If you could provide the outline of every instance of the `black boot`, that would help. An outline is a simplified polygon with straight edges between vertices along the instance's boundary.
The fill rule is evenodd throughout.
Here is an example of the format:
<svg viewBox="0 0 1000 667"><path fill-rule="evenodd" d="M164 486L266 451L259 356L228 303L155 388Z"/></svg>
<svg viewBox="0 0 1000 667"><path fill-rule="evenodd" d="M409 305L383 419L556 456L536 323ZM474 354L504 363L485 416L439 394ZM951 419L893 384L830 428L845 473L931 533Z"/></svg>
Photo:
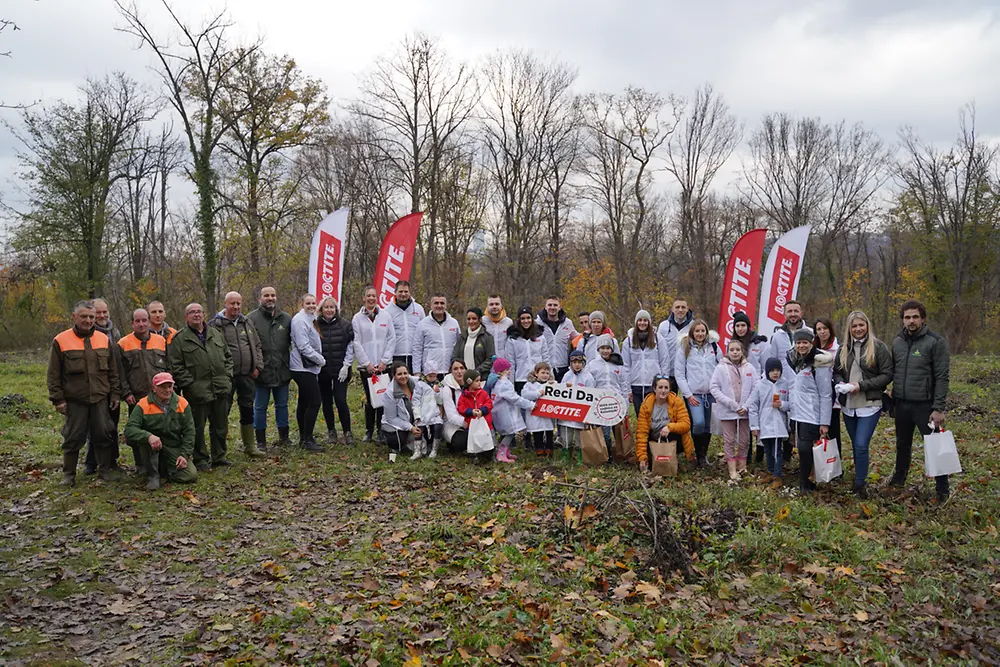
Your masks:
<svg viewBox="0 0 1000 667"><path fill-rule="evenodd" d="M145 489L149 491L153 491L160 488L159 461L160 451L151 451L146 468L146 482Z"/></svg>
<svg viewBox="0 0 1000 667"><path fill-rule="evenodd" d="M113 456L113 451L111 447L97 448L96 453L98 464L98 475L102 480L107 482L121 480L121 473L113 468L116 462Z"/></svg>
<svg viewBox="0 0 1000 667"><path fill-rule="evenodd" d="M313 452L325 452L325 448L321 445L316 442L312 437L302 439L301 445L306 451Z"/></svg>
<svg viewBox="0 0 1000 667"><path fill-rule="evenodd" d="M278 427L278 431L279 439L277 444L282 447L287 446L291 444L289 437L289 427Z"/></svg>
<svg viewBox="0 0 1000 667"><path fill-rule="evenodd" d="M78 464L79 455L79 451L73 452L63 452L63 477L60 486L75 486L76 469Z"/></svg>
<svg viewBox="0 0 1000 667"><path fill-rule="evenodd" d="M266 437L266 429L255 429L255 436L256 446L259 451L263 452L267 452Z"/></svg>
<svg viewBox="0 0 1000 667"><path fill-rule="evenodd" d="M755 452L754 460L757 465L762 465L764 461L764 454L765 454L763 446L758 443L756 447Z"/></svg>

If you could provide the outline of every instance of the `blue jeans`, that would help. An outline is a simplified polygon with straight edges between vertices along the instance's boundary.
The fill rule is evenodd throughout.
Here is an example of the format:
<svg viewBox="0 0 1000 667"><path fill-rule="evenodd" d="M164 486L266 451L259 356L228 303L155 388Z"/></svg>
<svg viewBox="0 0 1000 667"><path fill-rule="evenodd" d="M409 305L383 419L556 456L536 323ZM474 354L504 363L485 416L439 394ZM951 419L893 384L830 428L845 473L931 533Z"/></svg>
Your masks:
<svg viewBox="0 0 1000 667"><path fill-rule="evenodd" d="M266 429L267 423L267 412L272 392L274 397L276 425L279 428L287 428L289 424L288 400L289 396L289 384L284 384L276 387L255 386L254 407L254 429L259 430Z"/></svg>
<svg viewBox="0 0 1000 667"><path fill-rule="evenodd" d="M694 406L689 403L687 405L692 421L692 427L691 431L692 435L699 435L711 432L712 410L714 399L710 394L696 394L693 396L699 400L700 405Z"/></svg>
<svg viewBox="0 0 1000 667"><path fill-rule="evenodd" d="M852 417L844 414L843 418L852 444L855 472L854 486L858 487L865 484L869 471L870 455L869 445L878 424L880 411L873 415L865 417Z"/></svg>
<svg viewBox="0 0 1000 667"><path fill-rule="evenodd" d="M766 464L768 472L777 477L782 477L783 455L783 447L784 439L775 438L759 439L758 446L763 447L766 458Z"/></svg>

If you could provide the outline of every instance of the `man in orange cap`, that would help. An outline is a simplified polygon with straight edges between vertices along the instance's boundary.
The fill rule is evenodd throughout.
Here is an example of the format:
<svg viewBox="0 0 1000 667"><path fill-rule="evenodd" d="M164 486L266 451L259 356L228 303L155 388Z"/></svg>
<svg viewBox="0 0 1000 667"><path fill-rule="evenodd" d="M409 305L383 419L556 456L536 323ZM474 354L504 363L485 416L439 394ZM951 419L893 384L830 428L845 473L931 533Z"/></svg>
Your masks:
<svg viewBox="0 0 1000 667"><path fill-rule="evenodd" d="M197 473L193 461L195 430L191 408L187 400L174 392L174 379L170 373L163 372L153 376L151 392L138 401L128 420L124 434L129 444L141 450L147 473L146 490L155 490L159 488L161 475L172 482L189 483L197 480Z"/></svg>

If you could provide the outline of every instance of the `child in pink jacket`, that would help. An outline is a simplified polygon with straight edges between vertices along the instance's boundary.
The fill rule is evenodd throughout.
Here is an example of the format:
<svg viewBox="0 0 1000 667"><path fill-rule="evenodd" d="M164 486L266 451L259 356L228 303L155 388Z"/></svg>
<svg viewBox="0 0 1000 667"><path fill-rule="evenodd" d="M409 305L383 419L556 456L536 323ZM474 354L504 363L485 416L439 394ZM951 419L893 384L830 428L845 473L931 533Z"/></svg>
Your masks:
<svg viewBox="0 0 1000 667"><path fill-rule="evenodd" d="M714 371L711 379L710 390L716 403L715 414L723 427L724 449L731 481L738 481L741 474L746 472L747 458L750 439L749 414L749 402L756 380L757 373L746 357L746 351L741 341L734 339L729 341L726 356Z"/></svg>

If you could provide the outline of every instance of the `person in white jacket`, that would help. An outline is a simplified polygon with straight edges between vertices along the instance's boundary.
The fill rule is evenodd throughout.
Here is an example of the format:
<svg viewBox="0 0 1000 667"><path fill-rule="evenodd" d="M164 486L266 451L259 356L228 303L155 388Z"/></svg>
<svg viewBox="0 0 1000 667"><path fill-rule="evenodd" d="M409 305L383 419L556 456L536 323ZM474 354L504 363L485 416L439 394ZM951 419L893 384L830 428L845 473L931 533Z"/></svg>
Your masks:
<svg viewBox="0 0 1000 667"><path fill-rule="evenodd" d="M586 368L586 353L579 349L575 349L569 354L570 369L563 378L561 384L570 387L595 387L594 378ZM562 428L564 435L563 461L568 463L572 457L575 448L578 462L582 463L582 452L579 433L586 426L582 423L570 421L560 421L559 424Z"/></svg>
<svg viewBox="0 0 1000 667"><path fill-rule="evenodd" d="M741 475L746 472L748 448L750 439L749 404L756 380L756 371L746 358L743 343L734 339L729 341L727 348L727 355L715 369L711 381L711 393L716 403L715 410L723 428L724 450L731 481L738 481Z"/></svg>
<svg viewBox="0 0 1000 667"><path fill-rule="evenodd" d="M662 337L652 327L650 315L647 310L638 310L634 320L634 327L630 329L621 346L621 353L636 415L646 396L653 392L653 379L657 376L669 377L670 361L668 347Z"/></svg>
<svg viewBox="0 0 1000 667"><path fill-rule="evenodd" d="M716 367L722 358L722 351L718 344L719 337L716 332L711 331L704 320L696 319L691 324L688 334L679 336L673 368L678 390L687 403L692 423L692 438L694 442L699 467L707 466L707 458L711 435L713 398L711 394L711 379Z"/></svg>
<svg viewBox="0 0 1000 667"><path fill-rule="evenodd" d="M661 338L666 342L668 357L666 373L667 377L674 377L675 373L673 369L678 343L682 335L688 334L695 317L694 312L690 310L686 298L678 297L673 302L670 315L658 325L657 331Z"/></svg>
<svg viewBox="0 0 1000 667"><path fill-rule="evenodd" d="M500 439L496 454L496 461L510 463L516 460L517 456L511 453L511 447L515 436L525 430L525 425L522 414L524 410L531 411L535 404L522 398L515 392L514 385L509 378L512 368L510 362L503 357L495 359L491 371L499 377L494 385L491 394L493 405L492 413L494 430Z"/></svg>
<svg viewBox="0 0 1000 667"><path fill-rule="evenodd" d="M523 306L518 310L517 321L509 327L506 333L506 355L497 354L497 358L505 358L512 363L512 375L515 391L520 393L530 374L538 363L545 361L549 358L549 340L544 336L542 327L535 322L531 308L527 306Z"/></svg>
<svg viewBox="0 0 1000 667"><path fill-rule="evenodd" d="M422 320L416 329L413 347L413 363L414 373L419 375L430 372L435 372L443 375L449 370L455 344L461 334L458 322L447 311L447 298L439 292L431 297L431 313Z"/></svg>
<svg viewBox="0 0 1000 667"><path fill-rule="evenodd" d="M421 432L419 427L416 423L415 410L413 402L415 384L404 363L396 362L391 368L393 378L383 400L384 411L381 422L381 430L386 434L385 438L389 448L389 463L395 462L397 457L411 440L415 442L420 438Z"/></svg>
<svg viewBox="0 0 1000 667"><path fill-rule="evenodd" d="M412 297L410 283L406 281L399 281L396 285L395 296L384 309L392 320L395 334L392 361L401 361L407 365L408 370L412 373L412 347L417 327L426 315L423 307Z"/></svg>
<svg viewBox="0 0 1000 667"><path fill-rule="evenodd" d="M832 367L835 359L832 355L813 346L814 333L800 329L795 335L794 348L788 352L786 362L792 368L790 416L796 431L795 436L799 457L799 486L801 494L807 494L815 490L815 483L809 480L813 465L812 447L817 441L827 436L832 412Z"/></svg>
<svg viewBox="0 0 1000 667"><path fill-rule="evenodd" d="M537 458L549 458L553 455L554 443L553 431L556 424L552 418L534 416L529 409L525 415L525 429L530 435ZM556 384L551 367L547 362L539 362L534 368L520 394L521 398L529 402L533 405L542 397L546 385Z"/></svg>
<svg viewBox="0 0 1000 667"><path fill-rule="evenodd" d="M755 386L749 402L751 432L765 450L767 469L773 478L772 488L778 488L781 484L783 460L783 441L788 438L787 415L790 409L789 384L782 376L782 363L774 357L764 361L764 376Z"/></svg>
<svg viewBox="0 0 1000 667"><path fill-rule="evenodd" d="M510 359L506 352L507 331L515 322L508 317L499 294L492 294L488 296L485 317L481 319L483 325L493 338L496 356Z"/></svg>
<svg viewBox="0 0 1000 667"><path fill-rule="evenodd" d="M381 441L383 431L379 426L382 422L383 409L373 409L371 391L374 384L371 380L381 375L392 365L395 346L395 330L390 316L385 310L378 307L378 294L373 286L367 286L364 292L364 304L360 311L353 317L351 324L354 334L354 339L346 355L341 373L346 379L346 372L356 358L366 398L365 409L366 432L363 441L368 442L374 438Z"/></svg>
<svg viewBox="0 0 1000 667"><path fill-rule="evenodd" d="M292 319L290 330L291 343L290 360L291 375L298 388L298 399L296 411L296 419L299 430L301 446L308 451L321 453L325 449L316 442L313 434L321 403L321 399L318 376L326 360L322 353L322 344L320 336L314 325L317 305L315 297L311 294L307 294L302 297L302 308Z"/></svg>
<svg viewBox="0 0 1000 667"><path fill-rule="evenodd" d="M435 458L438 453L439 442L442 438L443 423L442 412L441 387L436 373L424 374L422 379L416 379L413 396L413 403L417 424L421 429L421 437L415 440L411 460L415 460L425 456L429 458Z"/></svg>
<svg viewBox="0 0 1000 667"><path fill-rule="evenodd" d="M549 351L549 356L547 360L552 369L553 377L558 383L569 369L569 354L572 349L572 341L578 335L572 321L561 307L561 302L558 296L549 296L546 301L545 309L537 315L536 321L542 328L544 336L548 339Z"/></svg>
<svg viewBox="0 0 1000 667"><path fill-rule="evenodd" d="M444 412L444 419L442 435L450 453L466 453L468 443L468 433L464 416L458 413L457 405L462 393L466 367L462 359L453 359L451 365L450 371L443 379L441 390L437 395Z"/></svg>

